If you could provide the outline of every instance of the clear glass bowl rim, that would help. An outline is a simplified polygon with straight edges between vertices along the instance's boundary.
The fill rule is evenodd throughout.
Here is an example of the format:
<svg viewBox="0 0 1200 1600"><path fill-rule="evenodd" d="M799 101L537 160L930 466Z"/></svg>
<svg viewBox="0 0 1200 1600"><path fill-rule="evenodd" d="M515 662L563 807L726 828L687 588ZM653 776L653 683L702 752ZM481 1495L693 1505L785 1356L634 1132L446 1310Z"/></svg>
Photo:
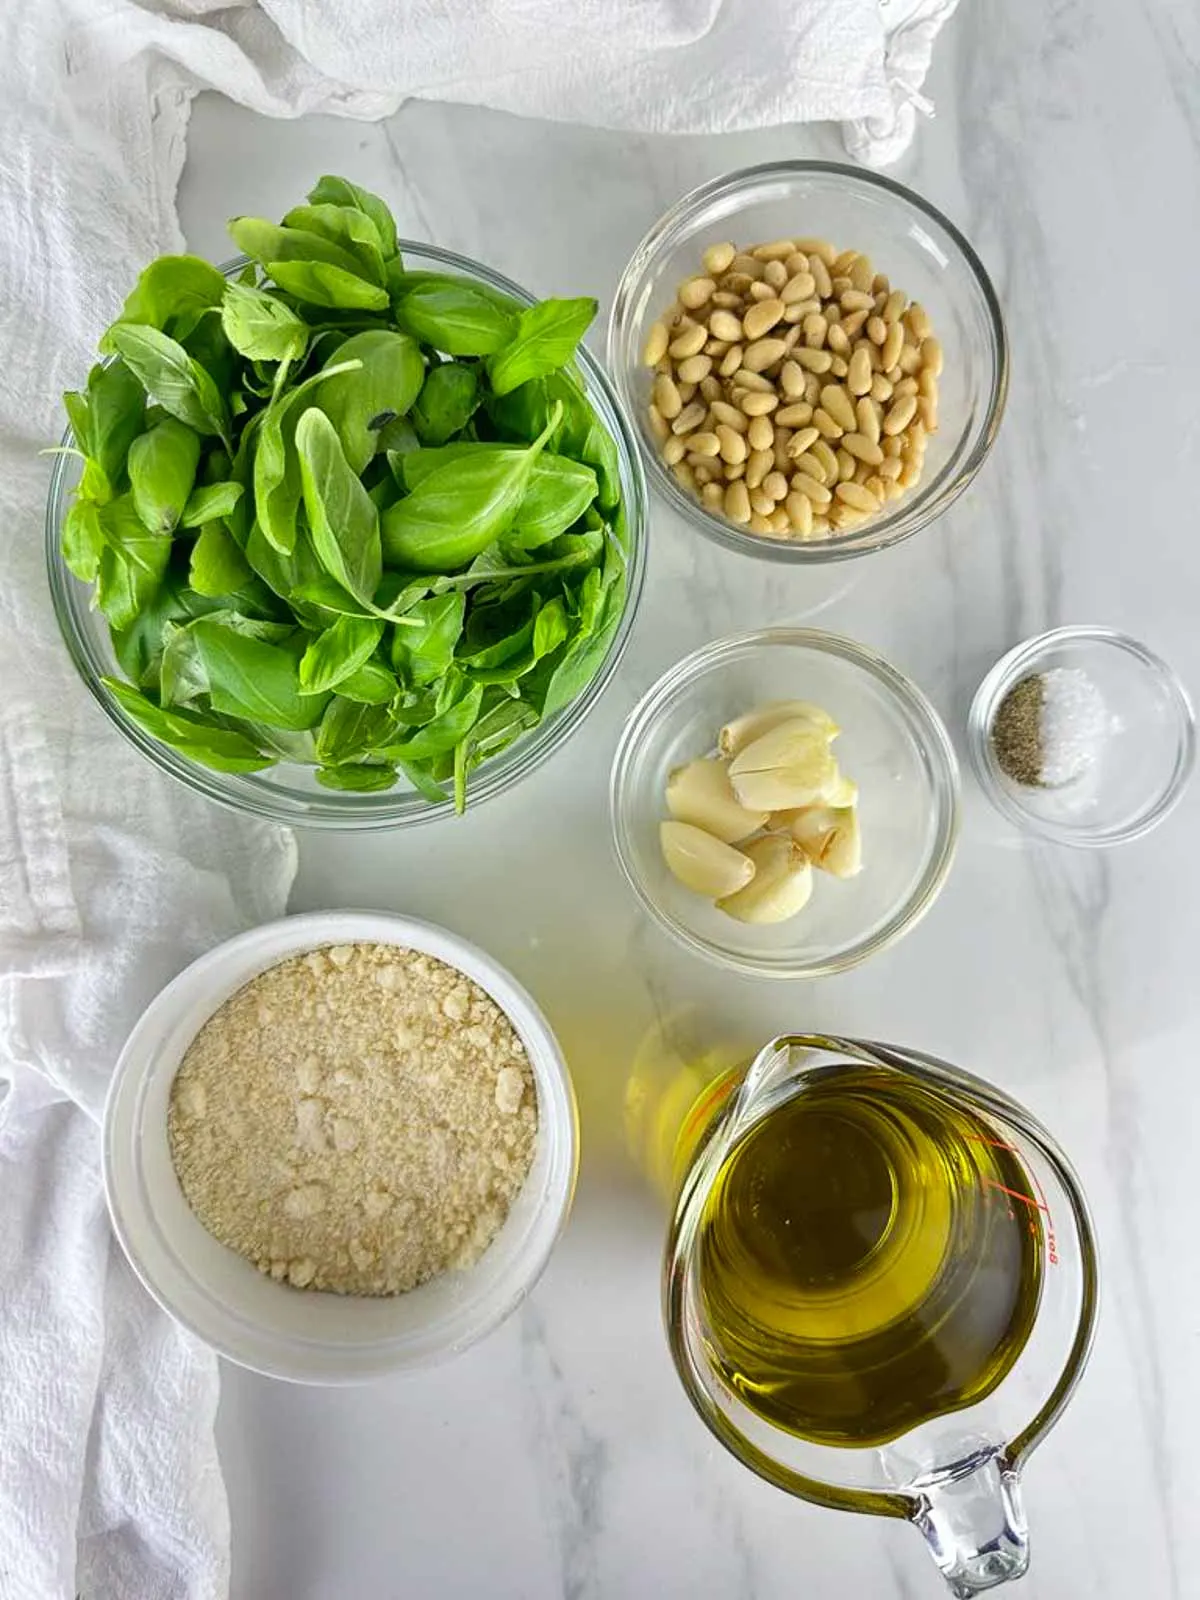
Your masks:
<svg viewBox="0 0 1200 1600"><path fill-rule="evenodd" d="M898 544L941 516L971 483L989 454L1003 418L1009 383L1009 345L999 299L983 262L960 229L930 202L890 177L843 163L798 159L760 164L734 171L697 187L678 200L643 237L622 274L613 303L607 335L606 360L622 402L632 419L638 408L620 349L639 285L653 256L687 230L695 212L715 201L747 191L764 182L807 177L836 178L852 186L880 192L909 207L944 233L957 249L986 309L992 359L992 381L986 414L976 443L953 477L938 486L937 492L916 510L897 501L897 510L848 535L796 543L752 534L711 515L680 488L647 441L637 420L632 423L651 483L684 518L725 548L787 564L817 564L871 554Z"/></svg>
<svg viewBox="0 0 1200 1600"><path fill-rule="evenodd" d="M620 736L610 772L610 818L615 852L624 876L642 906L677 943L723 967L753 976L788 980L829 976L849 970L896 942L920 920L936 900L953 863L960 826L960 781L957 757L943 721L921 689L876 651L848 637L819 629L778 627L727 636L697 649L675 663L648 689L629 714ZM779 954L768 959L718 948L670 916L647 890L635 867L622 814L634 756L644 739L668 710L675 695L699 671L750 650L780 645L811 649L837 657L865 671L906 707L923 730L922 748L932 772L931 787L937 812L935 845L918 885L875 934L822 958L798 961Z"/></svg>
<svg viewBox="0 0 1200 1600"><path fill-rule="evenodd" d="M1178 803L1194 768L1196 749L1195 714L1190 697L1173 668L1155 652L1125 632L1107 626L1069 625L1046 631L1016 645L993 665L977 689L968 714L967 743L970 765L982 790L999 812L1016 825L1051 840L1078 848L1104 848L1141 837L1159 824ZM1034 669L1038 659L1061 646L1074 643L1095 643L1121 649L1145 666L1169 696L1177 712L1178 748L1172 777L1157 800L1127 825L1089 833L1078 831L1069 824L1039 817L1024 808L1002 779L991 745L991 723L1003 697L1019 677Z"/></svg>
<svg viewBox="0 0 1200 1600"><path fill-rule="evenodd" d="M161 770L207 798L239 812L286 825L320 829L370 831L415 825L455 814L452 796L435 806L409 789L366 796L334 791L290 792L243 775L219 773L191 762L137 727L104 689L98 678L109 670L75 613L87 605L86 590L67 570L59 549L62 519L66 509L66 456L55 458L48 493L45 526L45 553L48 581L59 630L76 669L98 705L120 732ZM621 400L598 358L581 345L576 355L590 388L600 396L622 458L621 476L629 532L625 609L604 661L585 689L547 724L540 724L512 745L512 761L485 762L473 773L467 798L471 810L513 786L560 749L593 708L613 676L626 649L643 590L647 561L648 495L640 448ZM398 239L399 251L477 279L528 306L537 298L512 280L467 256L418 240ZM230 277L250 263L248 257L238 256L219 264L219 270ZM68 446L74 437L68 426L61 441Z"/></svg>

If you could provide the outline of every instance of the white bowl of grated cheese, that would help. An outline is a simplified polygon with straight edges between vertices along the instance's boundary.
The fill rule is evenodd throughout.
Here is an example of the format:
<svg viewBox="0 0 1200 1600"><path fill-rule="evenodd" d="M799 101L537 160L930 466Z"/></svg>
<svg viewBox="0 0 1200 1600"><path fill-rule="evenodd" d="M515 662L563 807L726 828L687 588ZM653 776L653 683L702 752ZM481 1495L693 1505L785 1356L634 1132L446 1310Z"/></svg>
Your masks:
<svg viewBox="0 0 1200 1600"><path fill-rule="evenodd" d="M449 1359L483 1337L511 1313L538 1279L569 1213L578 1162L577 1110L564 1058L545 1018L514 977L478 947L431 923L396 915L340 910L284 918L236 937L199 958L164 989L143 1014L121 1054L108 1098L103 1129L103 1176L114 1229L138 1277L164 1310L220 1354L263 1375L316 1384L351 1384ZM262 1084L291 1073L286 1053L266 1048L278 1037L296 1039L295 1020L259 1005L257 1043L244 1052L210 1044L208 1061L196 1056L215 1026L272 974L313 971L349 962L348 949L370 974L404 963L422 975L462 976L458 992L495 1019L537 1103L523 1111L528 1171L504 1206L503 1220L477 1251L461 1247L410 1288L355 1247L342 1281L322 1282L320 1267L293 1246L290 1260L268 1261L235 1236L255 1223L256 1184L279 1172L291 1175L283 1230L301 1238L307 1193L320 1195L313 1162L346 1173L344 1147L378 1151L379 1061L356 1057L357 1035L329 1097L373 1072L372 1101L361 1100L360 1132L324 1100L325 1142L305 1124L314 1097L304 1073L318 1070L313 1057L297 1061L297 1113L284 1156L264 1138L262 1113L200 1141L188 1116L229 1100L229 1083ZM390 1171L363 1172L363 1201L402 1187L404 1157L395 1157ZM494 1080L497 1105L511 1111L522 1093L514 1066L501 1066ZM444 1003L451 1053L465 1022L462 998ZM395 1112L401 1135L418 1124L408 1090ZM206 1205L229 1208L229 1232L195 1214ZM426 1183L420 1143L410 1145L412 1182ZM408 1065L426 1046L403 1037ZM435 1132L458 1158L452 1132ZM343 1016L318 1004L321 1016Z"/></svg>

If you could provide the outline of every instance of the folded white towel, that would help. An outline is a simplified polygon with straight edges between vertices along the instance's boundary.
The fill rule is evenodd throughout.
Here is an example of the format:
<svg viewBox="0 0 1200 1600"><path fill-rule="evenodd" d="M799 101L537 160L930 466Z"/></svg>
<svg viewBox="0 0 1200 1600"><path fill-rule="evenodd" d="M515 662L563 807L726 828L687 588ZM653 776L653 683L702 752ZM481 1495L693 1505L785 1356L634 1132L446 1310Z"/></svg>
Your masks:
<svg viewBox="0 0 1200 1600"><path fill-rule="evenodd" d="M281 912L294 868L294 844L286 832L236 819L170 785L117 737L75 677L56 632L41 566L41 528L49 471L38 450L61 429L60 391L82 383L98 336L140 267L157 252L181 247L173 203L191 93L209 86L271 116L320 111L377 118L413 95L619 128L696 132L831 118L853 123L854 150L866 160L895 156L908 141L934 34L954 0L261 0L40 0L7 8L0 26L0 1207L0 1595L13 1600L221 1600L228 1588L228 1525L212 1434L216 1362L158 1313L134 1282L110 1236L99 1186L96 1122L121 1041L141 1007L187 959L238 928Z"/></svg>

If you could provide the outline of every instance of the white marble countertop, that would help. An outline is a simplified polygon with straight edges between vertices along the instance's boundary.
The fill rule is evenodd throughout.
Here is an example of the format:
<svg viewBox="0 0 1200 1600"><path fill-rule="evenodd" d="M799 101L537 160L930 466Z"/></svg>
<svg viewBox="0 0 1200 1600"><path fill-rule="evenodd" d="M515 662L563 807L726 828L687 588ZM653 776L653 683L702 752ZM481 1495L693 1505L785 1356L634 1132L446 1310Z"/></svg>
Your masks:
<svg viewBox="0 0 1200 1600"><path fill-rule="evenodd" d="M1060 621L1107 621L1144 638L1200 690L1197 376L1200 328L1200 15L1189 0L1149 0L1147 7L974 0L944 32L930 85L939 113L898 172L965 228L993 273L1013 335L1013 384L1000 441L978 482L942 522L902 547L813 579L720 551L655 506L644 604L621 672L578 737L518 790L458 822L384 837L303 837L295 906L371 905L425 914L487 944L535 993L559 1032L577 1080L585 1137L575 1216L538 1289L505 1328L450 1367L356 1392L301 1390L226 1368L219 1427L234 1524L234 1600L793 1600L937 1600L941 1584L913 1529L808 1508L756 1480L712 1442L676 1384L658 1319L661 1217L623 1151L620 1108L632 1054L651 1019L686 1007L711 1038L751 1044L780 1029L820 1027L925 1047L996 1080L1044 1118L1077 1164L1093 1204L1103 1252L1104 1298L1096 1352L1081 1391L1026 1475L1034 1560L1021 1600L1175 1600L1200 1594L1194 1553L1200 1486L1191 1437L1200 1401L1200 1288L1193 1240L1200 1209L1190 1171L1200 1120L1200 785L1154 836L1109 854L1039 847L1019 840L966 779L962 847L942 899L908 940L850 975L804 987L725 978L677 950L640 915L610 856L605 780L619 725L639 694L676 657L722 632L813 615L881 649L925 687L960 741L969 697L990 662L1018 639ZM831 128L673 141L556 128L466 109L413 104L386 124L263 121L206 96L195 107L181 205L191 246L220 254L228 214L279 214L322 171L344 172L387 196L404 231L482 257L534 290L609 296L630 249L668 204L700 180L768 156L839 153Z"/></svg>

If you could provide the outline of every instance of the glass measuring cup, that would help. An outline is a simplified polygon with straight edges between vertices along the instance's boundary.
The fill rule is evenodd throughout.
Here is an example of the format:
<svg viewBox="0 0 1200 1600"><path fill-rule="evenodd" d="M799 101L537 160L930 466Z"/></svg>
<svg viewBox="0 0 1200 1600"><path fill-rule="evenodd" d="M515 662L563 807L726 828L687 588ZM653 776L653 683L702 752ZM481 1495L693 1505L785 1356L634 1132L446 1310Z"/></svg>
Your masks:
<svg viewBox="0 0 1200 1600"><path fill-rule="evenodd" d="M909 1520L918 1527L953 1594L963 1600L1024 1573L1030 1556L1019 1478L1026 1459L1060 1415L1087 1363L1097 1312L1097 1259L1087 1207L1074 1174L1052 1139L1028 1113L992 1086L933 1057L888 1046L825 1036L788 1035L768 1042L744 1074L729 1072L702 1094L681 1129L675 1150L680 1181L668 1237L664 1273L664 1308L672 1356L687 1393L709 1428L744 1464L780 1488L823 1506ZM1037 1284L1036 1303L1025 1340L997 1383L978 1398L868 1446L803 1437L765 1418L720 1371L716 1337L706 1307L701 1241L715 1184L744 1140L775 1112L853 1068L869 1068L882 1085L905 1085L979 1129L976 1139L1004 1157L1008 1182L986 1178L975 1205L1003 1207L1004 1216L1026 1221Z"/></svg>

